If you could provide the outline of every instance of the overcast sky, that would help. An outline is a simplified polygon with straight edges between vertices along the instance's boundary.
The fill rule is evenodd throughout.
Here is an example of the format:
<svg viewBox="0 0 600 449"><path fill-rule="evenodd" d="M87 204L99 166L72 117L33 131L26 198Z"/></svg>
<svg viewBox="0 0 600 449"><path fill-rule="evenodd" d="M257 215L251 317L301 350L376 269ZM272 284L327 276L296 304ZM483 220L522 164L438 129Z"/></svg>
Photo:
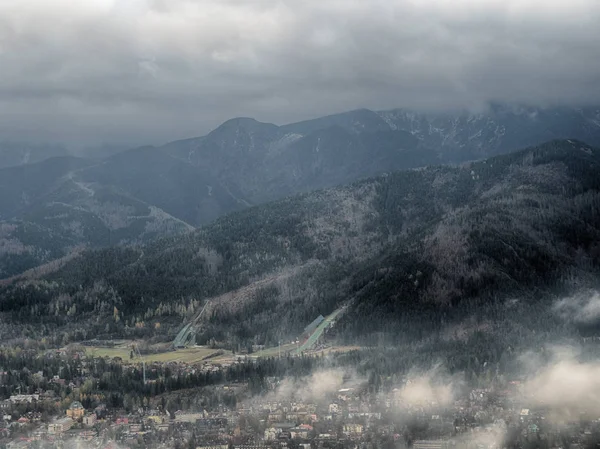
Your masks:
<svg viewBox="0 0 600 449"><path fill-rule="evenodd" d="M476 108L491 100L540 104L557 103L577 104L600 101L600 0L0 0L0 139L41 139L81 143L119 142L155 144L174 139L201 135L229 117L248 116L278 124L360 107L377 108L407 107L425 109Z"/></svg>

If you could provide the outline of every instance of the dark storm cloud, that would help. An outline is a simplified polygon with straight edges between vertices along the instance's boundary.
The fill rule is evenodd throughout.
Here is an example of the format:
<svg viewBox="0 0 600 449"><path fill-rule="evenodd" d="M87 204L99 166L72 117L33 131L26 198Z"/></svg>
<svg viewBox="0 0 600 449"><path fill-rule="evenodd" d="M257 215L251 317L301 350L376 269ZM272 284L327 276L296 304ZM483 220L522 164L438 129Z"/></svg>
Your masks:
<svg viewBox="0 0 600 449"><path fill-rule="evenodd" d="M600 3L595 0L451 0L89 0L78 2L67 0L0 0L0 134L77 141L123 140L155 142L201 134L228 117L246 115L278 123L357 107L386 108L399 106L423 109L477 108L492 100L543 104L600 102Z"/></svg>

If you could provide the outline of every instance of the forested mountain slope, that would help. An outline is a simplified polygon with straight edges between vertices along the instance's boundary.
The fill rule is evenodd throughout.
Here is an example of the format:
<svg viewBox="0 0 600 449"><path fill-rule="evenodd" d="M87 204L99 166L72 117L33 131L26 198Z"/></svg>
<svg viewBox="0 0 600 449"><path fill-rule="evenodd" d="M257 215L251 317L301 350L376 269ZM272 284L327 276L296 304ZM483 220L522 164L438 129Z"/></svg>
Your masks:
<svg viewBox="0 0 600 449"><path fill-rule="evenodd" d="M95 153L97 158L54 157L33 164L41 159L64 154L67 150L58 146L0 145L0 165L23 164L0 170L0 280L72 253L75 248L130 244L181 233L236 210L304 192L346 184L362 179L400 170L480 159L556 138L577 138L595 147L600 145L600 109L530 108L494 105L485 113L421 114L405 110L373 111L362 109L282 126L241 118L229 120L205 136L171 143L159 148L143 147L116 153L114 148L106 147Z"/></svg>
<svg viewBox="0 0 600 449"><path fill-rule="evenodd" d="M459 321L483 306L503 308L507 298L543 298L550 290L592 284L597 278L600 259L600 151L581 141L552 141L522 151L456 167L436 167L398 172L337 188L313 192L229 214L187 235L166 239L138 248L114 248L84 253L53 272L14 281L0 290L0 314L28 335L51 334L67 339L114 336L175 335L185 320L194 315L205 299L212 298L199 341L210 339L231 343L271 343L296 334L318 314L325 315L344 303L349 306L340 325L340 338L363 338L382 332L397 338L418 334Z"/></svg>
<svg viewBox="0 0 600 449"><path fill-rule="evenodd" d="M79 246L95 247L146 242L154 238L185 232L200 224L206 223L227 212L244 207L245 203L229 193L213 178L199 169L152 148L142 148L124 152L102 160L95 160L71 157L52 158L39 163L0 169L0 278L5 278L68 254Z"/></svg>
<svg viewBox="0 0 600 449"><path fill-rule="evenodd" d="M169 143L161 148L166 152L194 165L202 167L233 192L246 198L254 204L280 198L287 195L337 185L388 172L444 163L459 163L505 153L554 139L575 138L600 147L600 109L591 107L586 109L521 107L504 105L492 105L487 111L479 113L449 113L427 114L401 109L378 112L362 109L281 126L245 118L229 120L206 136Z"/></svg>
<svg viewBox="0 0 600 449"><path fill-rule="evenodd" d="M573 138L584 141L591 145L600 146L600 107L577 108L561 107L542 108L501 104L492 104L487 111L479 113L461 113L423 114L404 109L377 112L379 116L392 128L408 131L427 147L440 149L441 158L445 161L470 160L508 152L554 139Z"/></svg>

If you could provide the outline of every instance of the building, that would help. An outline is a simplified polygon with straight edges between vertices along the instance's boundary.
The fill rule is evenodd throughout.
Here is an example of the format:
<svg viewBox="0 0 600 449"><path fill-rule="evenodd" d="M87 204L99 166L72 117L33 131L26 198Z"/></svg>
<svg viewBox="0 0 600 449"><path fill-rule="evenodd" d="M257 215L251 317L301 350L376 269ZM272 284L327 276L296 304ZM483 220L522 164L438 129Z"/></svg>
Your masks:
<svg viewBox="0 0 600 449"><path fill-rule="evenodd" d="M96 415L94 414L88 414L83 417L83 423L87 426L92 426L96 423L97 419Z"/></svg>
<svg viewBox="0 0 600 449"><path fill-rule="evenodd" d="M264 449L267 447L263 444L259 443L255 444L246 444L234 445L234 449Z"/></svg>
<svg viewBox="0 0 600 449"><path fill-rule="evenodd" d="M84 440L89 441L96 437L98 433L93 430L85 430L81 432L80 432L78 436L80 439Z"/></svg>
<svg viewBox="0 0 600 449"><path fill-rule="evenodd" d="M74 422L71 418L67 417L58 420L52 423L48 424L48 434L61 434L71 429Z"/></svg>
<svg viewBox="0 0 600 449"><path fill-rule="evenodd" d="M284 418L284 413L281 409L277 409L277 410L270 412L267 418L268 422L278 422L283 420Z"/></svg>
<svg viewBox="0 0 600 449"><path fill-rule="evenodd" d="M274 427L270 427L264 430L264 440L267 441L275 441L277 438L280 431Z"/></svg>
<svg viewBox="0 0 600 449"><path fill-rule="evenodd" d="M291 437L294 439L306 439L310 436L309 435L313 429L312 426L302 425L301 426L295 427L291 429L290 430Z"/></svg>
<svg viewBox="0 0 600 449"><path fill-rule="evenodd" d="M24 426L30 424L30 420L26 417L20 417L17 422L19 426Z"/></svg>
<svg viewBox="0 0 600 449"><path fill-rule="evenodd" d="M449 445L447 441L441 440L418 440L413 443L413 449L448 449Z"/></svg>
<svg viewBox="0 0 600 449"><path fill-rule="evenodd" d="M347 423L349 424L344 424L343 429L343 433L346 435L361 435L363 432L363 425L361 424Z"/></svg>
<svg viewBox="0 0 600 449"><path fill-rule="evenodd" d="M175 422L178 423L189 423L193 424L202 419L204 414L200 413L177 413L176 411L175 418Z"/></svg>
<svg viewBox="0 0 600 449"><path fill-rule="evenodd" d="M165 416L155 413L153 414L148 416L147 418L148 422L151 422L157 425L162 423L165 422Z"/></svg>
<svg viewBox="0 0 600 449"><path fill-rule="evenodd" d="M84 417L85 413L85 409L79 401L73 401L68 409L67 408L66 414L68 417L74 420L78 420Z"/></svg>
<svg viewBox="0 0 600 449"><path fill-rule="evenodd" d="M158 424L157 429L160 432L168 432L170 429L170 424L168 423L161 423L163 424Z"/></svg>
<svg viewBox="0 0 600 449"><path fill-rule="evenodd" d="M39 394L19 394L15 395L11 395L9 399L11 403L16 404L31 403L39 400Z"/></svg>

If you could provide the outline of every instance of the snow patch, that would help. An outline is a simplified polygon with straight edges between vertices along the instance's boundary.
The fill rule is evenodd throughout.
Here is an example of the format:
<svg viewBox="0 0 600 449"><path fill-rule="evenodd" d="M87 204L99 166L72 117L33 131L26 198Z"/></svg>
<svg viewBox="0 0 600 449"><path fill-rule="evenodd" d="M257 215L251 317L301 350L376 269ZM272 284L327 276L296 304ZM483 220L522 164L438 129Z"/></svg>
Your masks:
<svg viewBox="0 0 600 449"><path fill-rule="evenodd" d="M277 153L281 151L296 141L305 136L295 133L288 133L277 140L271 143L269 149L269 153L273 154Z"/></svg>
<svg viewBox="0 0 600 449"><path fill-rule="evenodd" d="M480 129L476 134L469 136L469 138L467 139L472 140L478 138L480 138L482 135L482 130Z"/></svg>

